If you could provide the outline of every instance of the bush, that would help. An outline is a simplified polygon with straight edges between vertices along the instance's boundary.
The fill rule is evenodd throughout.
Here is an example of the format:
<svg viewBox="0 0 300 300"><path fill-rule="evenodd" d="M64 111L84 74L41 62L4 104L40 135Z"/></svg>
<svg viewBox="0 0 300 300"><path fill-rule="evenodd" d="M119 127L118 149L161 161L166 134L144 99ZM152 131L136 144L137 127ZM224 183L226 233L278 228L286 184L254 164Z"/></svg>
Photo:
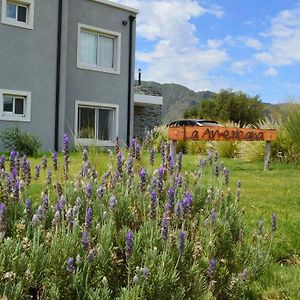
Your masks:
<svg viewBox="0 0 300 300"><path fill-rule="evenodd" d="M257 280L269 262L270 237L271 232L260 225L252 239L245 237L243 214L239 209L240 185L235 195L229 188L229 172L218 160L218 155L210 153L207 163L202 158L201 166L190 172L183 170L180 155L175 166L165 153L158 170L145 167L137 155L129 158L120 152L114 157L108 171L100 179L92 171L92 167L86 151L81 172L74 179L66 180L58 174L63 170L52 169L58 182L53 185L42 180L32 186L27 175L31 168L22 168L20 172L25 181L21 186L17 171L9 181L3 171L0 176L1 195L4 202L0 204L0 294L10 299L42 298L49 299L171 299L247 299ZM67 171L68 149L64 144L64 159L63 172ZM43 188L41 200L32 194L39 186ZM134 154L135 144L131 143L130 153ZM14 163L11 155L9 165Z"/></svg>
<svg viewBox="0 0 300 300"><path fill-rule="evenodd" d="M41 143L37 137L32 135L31 134L20 131L18 127L14 127L16 128L8 128L4 130L0 133L1 140L4 145L6 149L18 151L21 154L25 154L31 156L33 156L37 154L41 146Z"/></svg>

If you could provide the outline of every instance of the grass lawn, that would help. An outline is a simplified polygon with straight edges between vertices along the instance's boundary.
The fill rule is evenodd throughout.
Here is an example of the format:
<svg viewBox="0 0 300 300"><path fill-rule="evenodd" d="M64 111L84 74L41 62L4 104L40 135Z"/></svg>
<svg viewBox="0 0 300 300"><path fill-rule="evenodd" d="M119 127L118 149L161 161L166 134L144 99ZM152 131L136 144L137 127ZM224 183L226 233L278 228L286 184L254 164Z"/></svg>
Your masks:
<svg viewBox="0 0 300 300"><path fill-rule="evenodd" d="M240 204L245 213L245 219L248 237L251 238L254 231L257 230L258 220L263 221L266 230L270 231L271 216L274 211L277 215L277 232L273 241L272 253L273 259L273 263L257 285L257 289L262 299L300 299L300 168L294 165L280 164L273 164L270 171L263 171L263 162L252 163L244 162L238 159L224 159L225 166L230 168L230 187L233 193L236 193L238 180L241 180L242 188ZM110 164L108 154L104 153L97 154L93 152L90 156L91 161L101 176ZM199 164L199 158L195 156L185 155L183 161L184 170L195 170ZM78 172L82 163L81 154L72 152L70 169L71 173ZM31 165L33 169L37 162L41 165L41 158L37 159L31 159ZM40 197L39 184L35 184L36 196ZM63 174L53 174L53 181L57 177L62 177ZM142 164L147 162L149 155L145 155ZM49 156L48 162L49 166L53 166ZM45 172L42 172L42 176L41 180L44 180Z"/></svg>

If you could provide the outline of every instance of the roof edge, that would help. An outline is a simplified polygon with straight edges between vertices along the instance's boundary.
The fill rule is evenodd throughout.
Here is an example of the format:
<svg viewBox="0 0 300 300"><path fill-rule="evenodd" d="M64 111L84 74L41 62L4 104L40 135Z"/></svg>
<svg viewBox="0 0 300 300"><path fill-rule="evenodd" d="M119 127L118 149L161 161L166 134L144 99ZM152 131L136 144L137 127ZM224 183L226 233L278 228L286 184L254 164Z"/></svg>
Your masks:
<svg viewBox="0 0 300 300"><path fill-rule="evenodd" d="M106 5L110 6L124 10L137 14L138 14L139 11L137 9L127 6L114 2L107 0L90 0L92 1L100 3Z"/></svg>

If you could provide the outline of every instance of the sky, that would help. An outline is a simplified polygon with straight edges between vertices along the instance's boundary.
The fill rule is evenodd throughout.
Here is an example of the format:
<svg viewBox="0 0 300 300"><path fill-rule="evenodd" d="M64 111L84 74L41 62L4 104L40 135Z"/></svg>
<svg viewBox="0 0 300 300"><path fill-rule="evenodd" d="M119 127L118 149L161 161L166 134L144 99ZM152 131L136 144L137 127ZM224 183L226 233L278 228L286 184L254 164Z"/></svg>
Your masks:
<svg viewBox="0 0 300 300"><path fill-rule="evenodd" d="M222 89L230 89L242 91L251 96L258 95L263 102L274 103L280 103L290 101L300 101L300 0L131 0L115 0L113 1L139 9L137 20L136 59L136 75L137 69L142 68L142 80L150 80L162 83L178 83L196 91L208 90L215 91Z"/></svg>

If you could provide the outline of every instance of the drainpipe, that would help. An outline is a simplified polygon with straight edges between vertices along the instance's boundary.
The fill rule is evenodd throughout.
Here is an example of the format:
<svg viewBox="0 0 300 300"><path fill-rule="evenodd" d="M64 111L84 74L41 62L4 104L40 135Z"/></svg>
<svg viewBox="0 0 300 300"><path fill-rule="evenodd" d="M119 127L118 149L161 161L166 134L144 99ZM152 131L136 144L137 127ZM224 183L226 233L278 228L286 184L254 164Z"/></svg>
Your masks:
<svg viewBox="0 0 300 300"><path fill-rule="evenodd" d="M133 25L135 18L135 16L130 15L129 18L129 56L128 75L128 101L127 106L128 104L127 115L127 145L129 148L130 142L130 136L131 118L131 108L132 88L132 65L133 59L132 61L133 51Z"/></svg>
<svg viewBox="0 0 300 300"><path fill-rule="evenodd" d="M58 151L59 133L59 114L60 94L60 79L61 59L61 52L62 24L62 12L63 0L58 0L58 16L57 37L57 51L56 72L56 93L55 110L55 114L54 143L54 147L55 151Z"/></svg>

